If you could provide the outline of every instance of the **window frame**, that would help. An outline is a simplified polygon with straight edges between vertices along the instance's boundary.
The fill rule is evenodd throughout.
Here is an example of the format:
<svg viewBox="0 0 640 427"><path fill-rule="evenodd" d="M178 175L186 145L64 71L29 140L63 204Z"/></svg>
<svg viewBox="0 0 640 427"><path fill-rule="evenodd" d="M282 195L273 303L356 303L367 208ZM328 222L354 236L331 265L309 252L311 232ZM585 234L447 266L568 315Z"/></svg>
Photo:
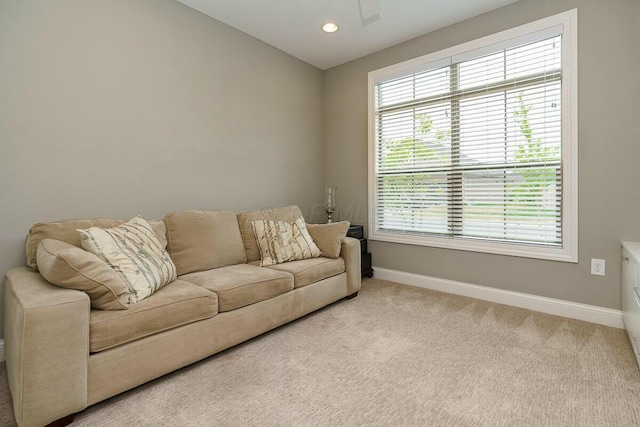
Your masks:
<svg viewBox="0 0 640 427"><path fill-rule="evenodd" d="M373 71L368 73L368 225L370 240L450 249L577 263L578 259L578 105L577 101L578 87L577 64L577 8L439 51ZM427 236L409 233L383 231L377 230L376 215L377 198L376 185L376 84L382 82L436 67L450 58L474 54L474 51L484 51L505 44L511 44L514 39L530 38L548 31L562 25L562 63L561 113L562 157L561 161L562 175L562 247L548 247L544 245L480 240L471 238Z"/></svg>

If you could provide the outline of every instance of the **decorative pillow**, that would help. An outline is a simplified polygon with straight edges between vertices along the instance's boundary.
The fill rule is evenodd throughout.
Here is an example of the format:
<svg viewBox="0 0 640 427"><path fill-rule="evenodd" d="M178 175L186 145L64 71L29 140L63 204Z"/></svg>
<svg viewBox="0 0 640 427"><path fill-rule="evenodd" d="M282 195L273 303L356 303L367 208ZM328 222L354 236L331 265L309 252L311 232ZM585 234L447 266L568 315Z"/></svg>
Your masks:
<svg viewBox="0 0 640 427"><path fill-rule="evenodd" d="M132 295L131 302L135 303L141 301L165 285L175 280L177 275L175 266L167 252L158 241L150 225L142 218L138 216L126 223L109 229L102 229L94 227L87 229L79 229L82 247L86 250L96 255L112 267L121 277L128 287Z"/></svg>
<svg viewBox="0 0 640 427"><path fill-rule="evenodd" d="M319 257L322 253L313 241L307 230L304 219L298 218L293 223L284 221L260 220L252 222L252 228L257 242L261 257L261 266L267 266L297 260Z"/></svg>
<svg viewBox="0 0 640 427"><path fill-rule="evenodd" d="M37 248L37 262L39 271L46 280L57 286L84 291L88 294L93 308L104 310L111 310L128 309L131 295L127 286L115 270L95 255L77 247L61 241L47 238L40 241Z"/></svg>
<svg viewBox="0 0 640 427"><path fill-rule="evenodd" d="M330 258L338 258L350 224L348 221L341 221L341 222L322 224L307 224L308 231L313 240L321 251L322 252L322 256Z"/></svg>
<svg viewBox="0 0 640 427"><path fill-rule="evenodd" d="M237 219L245 249L248 263L260 260L260 253L252 226L252 221L267 220L293 222L297 219L303 217L301 209L295 205L289 206L270 209L266 209L255 211L238 213Z"/></svg>

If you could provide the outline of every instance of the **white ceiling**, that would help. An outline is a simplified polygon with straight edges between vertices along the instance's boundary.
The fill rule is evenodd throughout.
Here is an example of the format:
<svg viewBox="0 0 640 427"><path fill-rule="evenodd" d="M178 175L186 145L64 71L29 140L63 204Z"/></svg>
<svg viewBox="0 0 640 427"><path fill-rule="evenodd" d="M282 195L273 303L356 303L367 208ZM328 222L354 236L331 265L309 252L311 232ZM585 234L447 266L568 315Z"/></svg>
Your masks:
<svg viewBox="0 0 640 427"><path fill-rule="evenodd" d="M361 0L364 12L380 10L377 16L362 22L359 0L177 0L182 3L259 39L321 69L327 69L441 28L517 1L513 0ZM336 22L340 27L338 32L329 35L321 31L321 25L328 21Z"/></svg>

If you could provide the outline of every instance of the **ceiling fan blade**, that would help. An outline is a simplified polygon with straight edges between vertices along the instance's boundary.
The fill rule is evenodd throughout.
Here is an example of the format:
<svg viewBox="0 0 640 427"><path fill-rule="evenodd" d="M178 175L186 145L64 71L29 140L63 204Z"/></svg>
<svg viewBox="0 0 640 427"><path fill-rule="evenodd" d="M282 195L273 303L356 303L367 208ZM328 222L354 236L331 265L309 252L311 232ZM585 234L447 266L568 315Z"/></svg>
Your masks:
<svg viewBox="0 0 640 427"><path fill-rule="evenodd" d="M380 0L359 0L359 4L360 8L361 18L363 26L366 26L380 19L380 13L381 9L380 4Z"/></svg>

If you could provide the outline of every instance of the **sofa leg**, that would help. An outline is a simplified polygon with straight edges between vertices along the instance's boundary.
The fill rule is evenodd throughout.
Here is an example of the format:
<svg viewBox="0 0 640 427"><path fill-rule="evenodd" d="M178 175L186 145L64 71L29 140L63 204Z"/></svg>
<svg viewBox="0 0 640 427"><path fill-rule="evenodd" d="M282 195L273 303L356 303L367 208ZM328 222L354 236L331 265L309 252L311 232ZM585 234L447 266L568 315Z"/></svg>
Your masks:
<svg viewBox="0 0 640 427"><path fill-rule="evenodd" d="M68 425L72 423L74 420L76 414L71 414L65 417L64 417L52 422L45 427L63 427Z"/></svg>
<svg viewBox="0 0 640 427"><path fill-rule="evenodd" d="M355 298L358 294L358 292L355 293L347 296L346 295L346 299L350 300L351 299Z"/></svg>

